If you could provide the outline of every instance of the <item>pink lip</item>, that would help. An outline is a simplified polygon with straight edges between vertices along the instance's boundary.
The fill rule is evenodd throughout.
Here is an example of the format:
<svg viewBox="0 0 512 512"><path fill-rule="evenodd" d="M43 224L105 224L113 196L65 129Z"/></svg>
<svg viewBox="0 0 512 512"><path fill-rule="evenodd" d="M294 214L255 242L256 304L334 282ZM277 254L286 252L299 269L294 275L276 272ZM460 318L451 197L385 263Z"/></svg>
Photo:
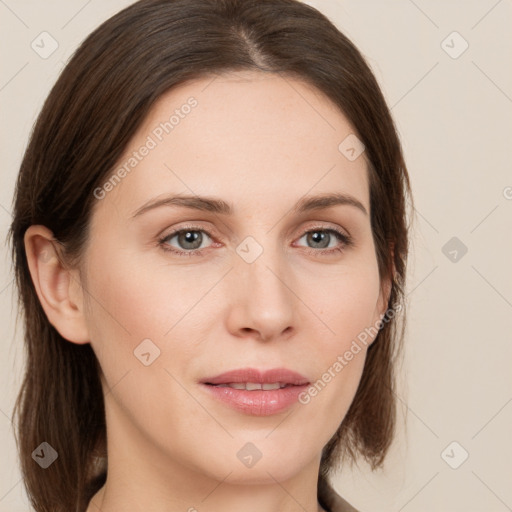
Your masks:
<svg viewBox="0 0 512 512"><path fill-rule="evenodd" d="M214 377L203 379L201 382L209 384L223 384L248 382L257 383L273 383L278 382L295 385L301 385L309 383L308 379L299 373L283 368L278 368L262 371L252 368L242 368L223 373Z"/></svg>
<svg viewBox="0 0 512 512"><path fill-rule="evenodd" d="M244 368L224 373L215 377L205 379L201 381L202 388L212 396L229 406L243 413L256 416L267 416L281 412L297 402L299 394L307 389L309 382L305 377L298 373L284 368L280 368L264 371L248 368ZM279 382L289 386L274 390L255 390L251 391L235 389L228 387L216 387L215 384L243 383L258 383L262 384Z"/></svg>

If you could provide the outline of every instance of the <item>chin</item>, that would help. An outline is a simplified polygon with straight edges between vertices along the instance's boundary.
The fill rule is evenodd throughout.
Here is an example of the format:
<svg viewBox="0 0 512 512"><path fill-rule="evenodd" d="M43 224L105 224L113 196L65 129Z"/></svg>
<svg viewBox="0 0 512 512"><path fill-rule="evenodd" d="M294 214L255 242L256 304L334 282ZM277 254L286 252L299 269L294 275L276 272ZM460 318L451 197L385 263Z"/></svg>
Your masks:
<svg viewBox="0 0 512 512"><path fill-rule="evenodd" d="M219 454L219 460L223 461L214 468L217 478L224 479L229 474L226 481L232 484L247 485L260 485L273 484L277 481L286 481L292 478L307 466L315 462L315 455L307 456L307 452L281 444L267 443L265 448L262 443L255 442L237 441L235 450L227 450L228 456ZM320 455L318 455L318 465L320 461Z"/></svg>

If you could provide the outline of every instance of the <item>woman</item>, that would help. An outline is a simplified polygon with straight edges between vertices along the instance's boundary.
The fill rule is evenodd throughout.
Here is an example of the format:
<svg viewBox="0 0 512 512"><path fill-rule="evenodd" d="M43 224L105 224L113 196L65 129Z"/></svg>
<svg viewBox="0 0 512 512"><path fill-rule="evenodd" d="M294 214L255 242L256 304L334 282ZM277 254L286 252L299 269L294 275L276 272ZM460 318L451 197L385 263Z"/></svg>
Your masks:
<svg viewBox="0 0 512 512"><path fill-rule="evenodd" d="M383 463L394 429L393 361L404 332L395 323L404 316L403 299L408 243L405 203L411 187L396 130L376 80L358 50L317 10L294 0L141 0L106 21L83 42L58 79L38 118L19 172L11 233L17 282L25 323L27 369L16 407L20 458L27 492L36 511L200 510L335 511L356 510L332 489L327 477L340 463L361 456L375 468Z"/></svg>

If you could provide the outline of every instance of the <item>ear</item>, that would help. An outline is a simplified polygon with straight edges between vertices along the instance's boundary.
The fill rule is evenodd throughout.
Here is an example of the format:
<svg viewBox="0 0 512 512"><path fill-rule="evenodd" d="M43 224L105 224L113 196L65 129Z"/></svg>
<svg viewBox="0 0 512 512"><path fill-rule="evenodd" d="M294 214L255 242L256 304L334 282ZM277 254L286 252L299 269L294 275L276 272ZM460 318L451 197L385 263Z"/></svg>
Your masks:
<svg viewBox="0 0 512 512"><path fill-rule="evenodd" d="M50 230L43 225L31 225L24 234L24 242L28 265L32 280L41 305L49 321L53 325L63 338L78 344L88 343L90 340L83 309L83 292L78 272L79 271L65 267L62 255L62 249Z"/></svg>
<svg viewBox="0 0 512 512"><path fill-rule="evenodd" d="M375 312L375 323L382 319L385 314L388 310L388 306L390 297L395 274L396 270L394 262L394 255L393 244L390 248L391 256L391 266L389 274L387 278L381 282L380 288L380 292L378 301Z"/></svg>
<svg viewBox="0 0 512 512"><path fill-rule="evenodd" d="M380 316L385 314L388 309L388 305L390 297L392 286L392 276L391 276L381 283L381 289L378 302L377 311Z"/></svg>

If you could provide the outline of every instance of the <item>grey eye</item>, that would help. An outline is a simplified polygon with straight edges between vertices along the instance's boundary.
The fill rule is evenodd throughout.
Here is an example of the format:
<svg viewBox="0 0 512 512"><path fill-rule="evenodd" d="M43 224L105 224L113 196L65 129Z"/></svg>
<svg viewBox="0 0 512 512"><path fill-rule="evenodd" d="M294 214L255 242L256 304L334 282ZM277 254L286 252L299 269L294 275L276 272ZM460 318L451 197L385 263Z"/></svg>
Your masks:
<svg viewBox="0 0 512 512"><path fill-rule="evenodd" d="M210 238L204 231L195 229L184 229L171 234L164 239L164 242L175 247L175 245L170 243L170 241L176 238L178 244L177 248L183 250L194 250L202 248L202 244L205 240L205 238Z"/></svg>

